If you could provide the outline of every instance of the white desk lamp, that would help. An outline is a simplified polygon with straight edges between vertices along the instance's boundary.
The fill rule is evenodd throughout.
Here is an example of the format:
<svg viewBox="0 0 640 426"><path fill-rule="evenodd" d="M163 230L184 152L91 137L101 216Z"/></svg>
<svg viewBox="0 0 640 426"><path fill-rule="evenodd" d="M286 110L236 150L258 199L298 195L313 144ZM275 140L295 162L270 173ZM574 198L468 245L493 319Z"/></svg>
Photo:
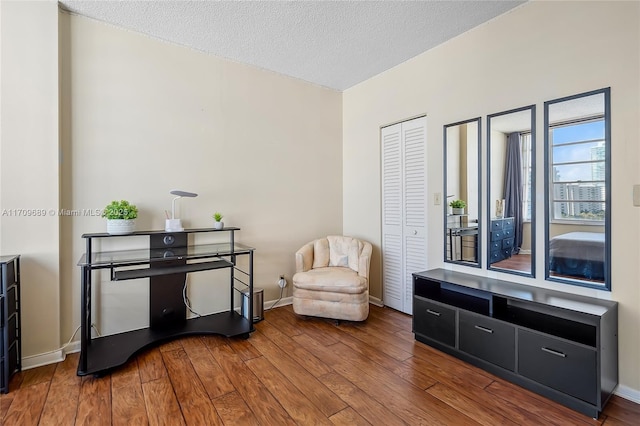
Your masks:
<svg viewBox="0 0 640 426"><path fill-rule="evenodd" d="M184 197L191 197L189 198L197 197L198 194L179 190L173 190L169 193L176 196L172 201L172 214L170 219L166 219L165 230L167 232L178 232L184 230L181 223L181 219L175 219L175 203L177 199Z"/></svg>

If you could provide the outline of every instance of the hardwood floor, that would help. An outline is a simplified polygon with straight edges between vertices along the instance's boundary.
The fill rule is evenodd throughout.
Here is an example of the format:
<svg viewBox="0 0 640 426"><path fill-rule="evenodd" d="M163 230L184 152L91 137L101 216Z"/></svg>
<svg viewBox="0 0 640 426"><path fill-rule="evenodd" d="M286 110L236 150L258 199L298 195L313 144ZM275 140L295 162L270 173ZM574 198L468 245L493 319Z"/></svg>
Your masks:
<svg viewBox="0 0 640 426"><path fill-rule="evenodd" d="M640 406L614 396L599 419L594 420L523 389L415 341L411 332L411 317L387 308L372 307L369 319L363 324L343 322L337 327L329 320L297 317L287 305L268 312L248 340L229 339L216 336L200 336L180 339L146 351L112 374L100 378L76 376L78 354L69 355L64 362L25 371L12 378L10 392L0 396L0 424L5 425L252 425L367 425L437 424L446 425L596 425L640 425Z"/></svg>

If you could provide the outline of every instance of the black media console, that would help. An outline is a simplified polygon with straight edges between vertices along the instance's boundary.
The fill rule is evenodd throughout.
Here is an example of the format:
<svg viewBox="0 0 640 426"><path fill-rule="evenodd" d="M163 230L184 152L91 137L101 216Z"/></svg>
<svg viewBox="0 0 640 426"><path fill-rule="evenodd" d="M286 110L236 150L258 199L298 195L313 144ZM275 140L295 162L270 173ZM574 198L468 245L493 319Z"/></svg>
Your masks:
<svg viewBox="0 0 640 426"><path fill-rule="evenodd" d="M413 329L416 340L427 344L596 419L618 383L618 303L440 269L413 274Z"/></svg>

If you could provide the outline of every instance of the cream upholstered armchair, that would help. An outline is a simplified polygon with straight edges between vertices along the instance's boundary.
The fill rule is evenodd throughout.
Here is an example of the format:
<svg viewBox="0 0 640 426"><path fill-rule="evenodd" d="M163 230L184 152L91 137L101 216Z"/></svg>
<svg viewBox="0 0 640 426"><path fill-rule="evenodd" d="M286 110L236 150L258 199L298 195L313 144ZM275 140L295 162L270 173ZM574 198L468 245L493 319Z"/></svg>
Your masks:
<svg viewBox="0 0 640 426"><path fill-rule="evenodd" d="M370 243L350 237L340 236L330 236L307 243L296 253L296 273L293 277L293 309L296 314L329 318L338 320L363 321L368 317L369 309L369 272L372 247Z"/></svg>

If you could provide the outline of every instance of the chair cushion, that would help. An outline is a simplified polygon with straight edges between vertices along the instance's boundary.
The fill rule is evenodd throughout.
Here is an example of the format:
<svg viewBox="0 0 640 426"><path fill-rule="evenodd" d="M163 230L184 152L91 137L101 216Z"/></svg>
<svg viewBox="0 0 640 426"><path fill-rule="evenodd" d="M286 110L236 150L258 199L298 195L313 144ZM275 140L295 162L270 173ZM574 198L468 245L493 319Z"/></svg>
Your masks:
<svg viewBox="0 0 640 426"><path fill-rule="evenodd" d="M295 287L302 289L317 291L327 291L331 292L357 294L367 291L368 285L366 278L360 276L353 270L347 267L324 267L310 270L306 272L296 273L293 277L293 282Z"/></svg>
<svg viewBox="0 0 640 426"><path fill-rule="evenodd" d="M326 238L322 238L314 241L313 268L318 268L325 267L329 266L329 261L330 257L329 250L329 243Z"/></svg>
<svg viewBox="0 0 640 426"><path fill-rule="evenodd" d="M329 262L328 266L348 267L357 272L358 270L358 260L360 251L359 248L359 241L355 238L340 236L329 236L327 237L329 248Z"/></svg>

